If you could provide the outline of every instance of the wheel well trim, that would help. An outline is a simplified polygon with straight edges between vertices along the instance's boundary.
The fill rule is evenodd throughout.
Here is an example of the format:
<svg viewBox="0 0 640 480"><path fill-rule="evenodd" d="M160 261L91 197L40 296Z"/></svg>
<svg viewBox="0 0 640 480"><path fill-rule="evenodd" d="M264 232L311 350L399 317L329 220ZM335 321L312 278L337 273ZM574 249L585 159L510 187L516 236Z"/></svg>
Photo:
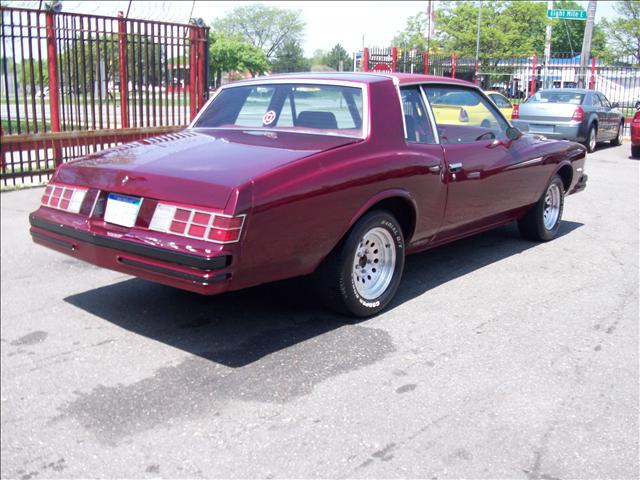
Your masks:
<svg viewBox="0 0 640 480"><path fill-rule="evenodd" d="M572 164L568 160L564 160L557 164L557 165L550 177L548 178L547 185L548 185L552 178L556 175L560 176L560 177L565 185L565 192L568 193L573 182L575 174ZM560 171L566 168L567 166L571 172L571 176L567 184L565 184L565 180L562 174L560 174Z"/></svg>
<svg viewBox="0 0 640 480"><path fill-rule="evenodd" d="M358 220L375 205L383 201L399 198L400 199L408 202L412 207L412 219L413 223L412 228L415 229L418 217L418 207L416 202L411 193L403 189L390 189L378 193L367 200L355 213L351 218L347 229L343 234L349 231ZM407 237L405 241L410 240ZM415 231L411 231L412 235Z"/></svg>

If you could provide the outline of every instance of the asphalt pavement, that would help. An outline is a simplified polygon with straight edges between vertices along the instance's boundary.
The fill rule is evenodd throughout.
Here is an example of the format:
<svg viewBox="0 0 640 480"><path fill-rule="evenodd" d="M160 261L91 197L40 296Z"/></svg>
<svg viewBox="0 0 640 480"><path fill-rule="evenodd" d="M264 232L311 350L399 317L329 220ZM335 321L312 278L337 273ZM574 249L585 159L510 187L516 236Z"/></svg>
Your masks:
<svg viewBox="0 0 640 480"><path fill-rule="evenodd" d="M512 225L407 258L404 280L390 309L377 317L359 322L337 317L319 307L304 280L287 281L209 298L179 291L92 266L31 243L27 215L37 207L42 188L1 194L1 478L328 478L511 478L556 480L574 478L638 479L638 466L638 348L639 164L624 146L604 147L587 157L589 184L585 192L567 198L560 237L542 245L521 240Z"/></svg>

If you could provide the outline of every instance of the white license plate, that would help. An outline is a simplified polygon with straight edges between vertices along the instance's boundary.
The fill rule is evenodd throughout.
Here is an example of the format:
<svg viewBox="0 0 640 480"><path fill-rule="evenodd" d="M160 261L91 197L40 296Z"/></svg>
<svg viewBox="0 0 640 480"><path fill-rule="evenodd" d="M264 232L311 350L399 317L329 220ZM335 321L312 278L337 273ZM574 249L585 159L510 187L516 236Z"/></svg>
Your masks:
<svg viewBox="0 0 640 480"><path fill-rule="evenodd" d="M108 196L104 219L106 222L126 227L134 227L142 201L142 198L128 196L112 193Z"/></svg>
<svg viewBox="0 0 640 480"><path fill-rule="evenodd" d="M553 133L554 131L554 126L552 125L532 124L531 126L531 130L536 132L547 133Z"/></svg>

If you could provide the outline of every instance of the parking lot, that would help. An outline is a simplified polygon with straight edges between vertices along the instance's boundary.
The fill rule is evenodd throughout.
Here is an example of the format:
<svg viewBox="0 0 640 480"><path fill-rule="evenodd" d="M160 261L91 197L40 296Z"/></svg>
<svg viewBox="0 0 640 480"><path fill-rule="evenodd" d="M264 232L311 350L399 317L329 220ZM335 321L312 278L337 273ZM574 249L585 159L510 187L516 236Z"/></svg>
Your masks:
<svg viewBox="0 0 640 480"><path fill-rule="evenodd" d="M560 237L547 244L523 242L512 225L407 258L404 280L390 309L379 316L359 322L337 317L317 306L305 280L288 281L209 298L187 293L97 268L33 244L28 233L28 213L37 207L42 188L2 193L1 478L90 478L189 477L262 478L321 477L520 478L554 480L572 478L638 478L638 303L639 161L629 158L629 142L618 148L604 147L587 157L587 191L567 198Z"/></svg>

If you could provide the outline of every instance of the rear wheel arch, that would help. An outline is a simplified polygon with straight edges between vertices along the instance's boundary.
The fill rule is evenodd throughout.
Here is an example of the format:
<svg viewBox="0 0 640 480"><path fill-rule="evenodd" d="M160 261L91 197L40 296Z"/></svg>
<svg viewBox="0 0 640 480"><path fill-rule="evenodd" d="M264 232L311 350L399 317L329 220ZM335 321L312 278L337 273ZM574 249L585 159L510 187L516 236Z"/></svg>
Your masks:
<svg viewBox="0 0 640 480"><path fill-rule="evenodd" d="M372 210L384 210L388 211L397 219L401 226L406 243L410 243L409 242L414 233L417 222L417 207L415 202L411 195L406 191L402 190L393 190L395 191L384 192L375 196L362 206L350 221L346 235L360 218Z"/></svg>

